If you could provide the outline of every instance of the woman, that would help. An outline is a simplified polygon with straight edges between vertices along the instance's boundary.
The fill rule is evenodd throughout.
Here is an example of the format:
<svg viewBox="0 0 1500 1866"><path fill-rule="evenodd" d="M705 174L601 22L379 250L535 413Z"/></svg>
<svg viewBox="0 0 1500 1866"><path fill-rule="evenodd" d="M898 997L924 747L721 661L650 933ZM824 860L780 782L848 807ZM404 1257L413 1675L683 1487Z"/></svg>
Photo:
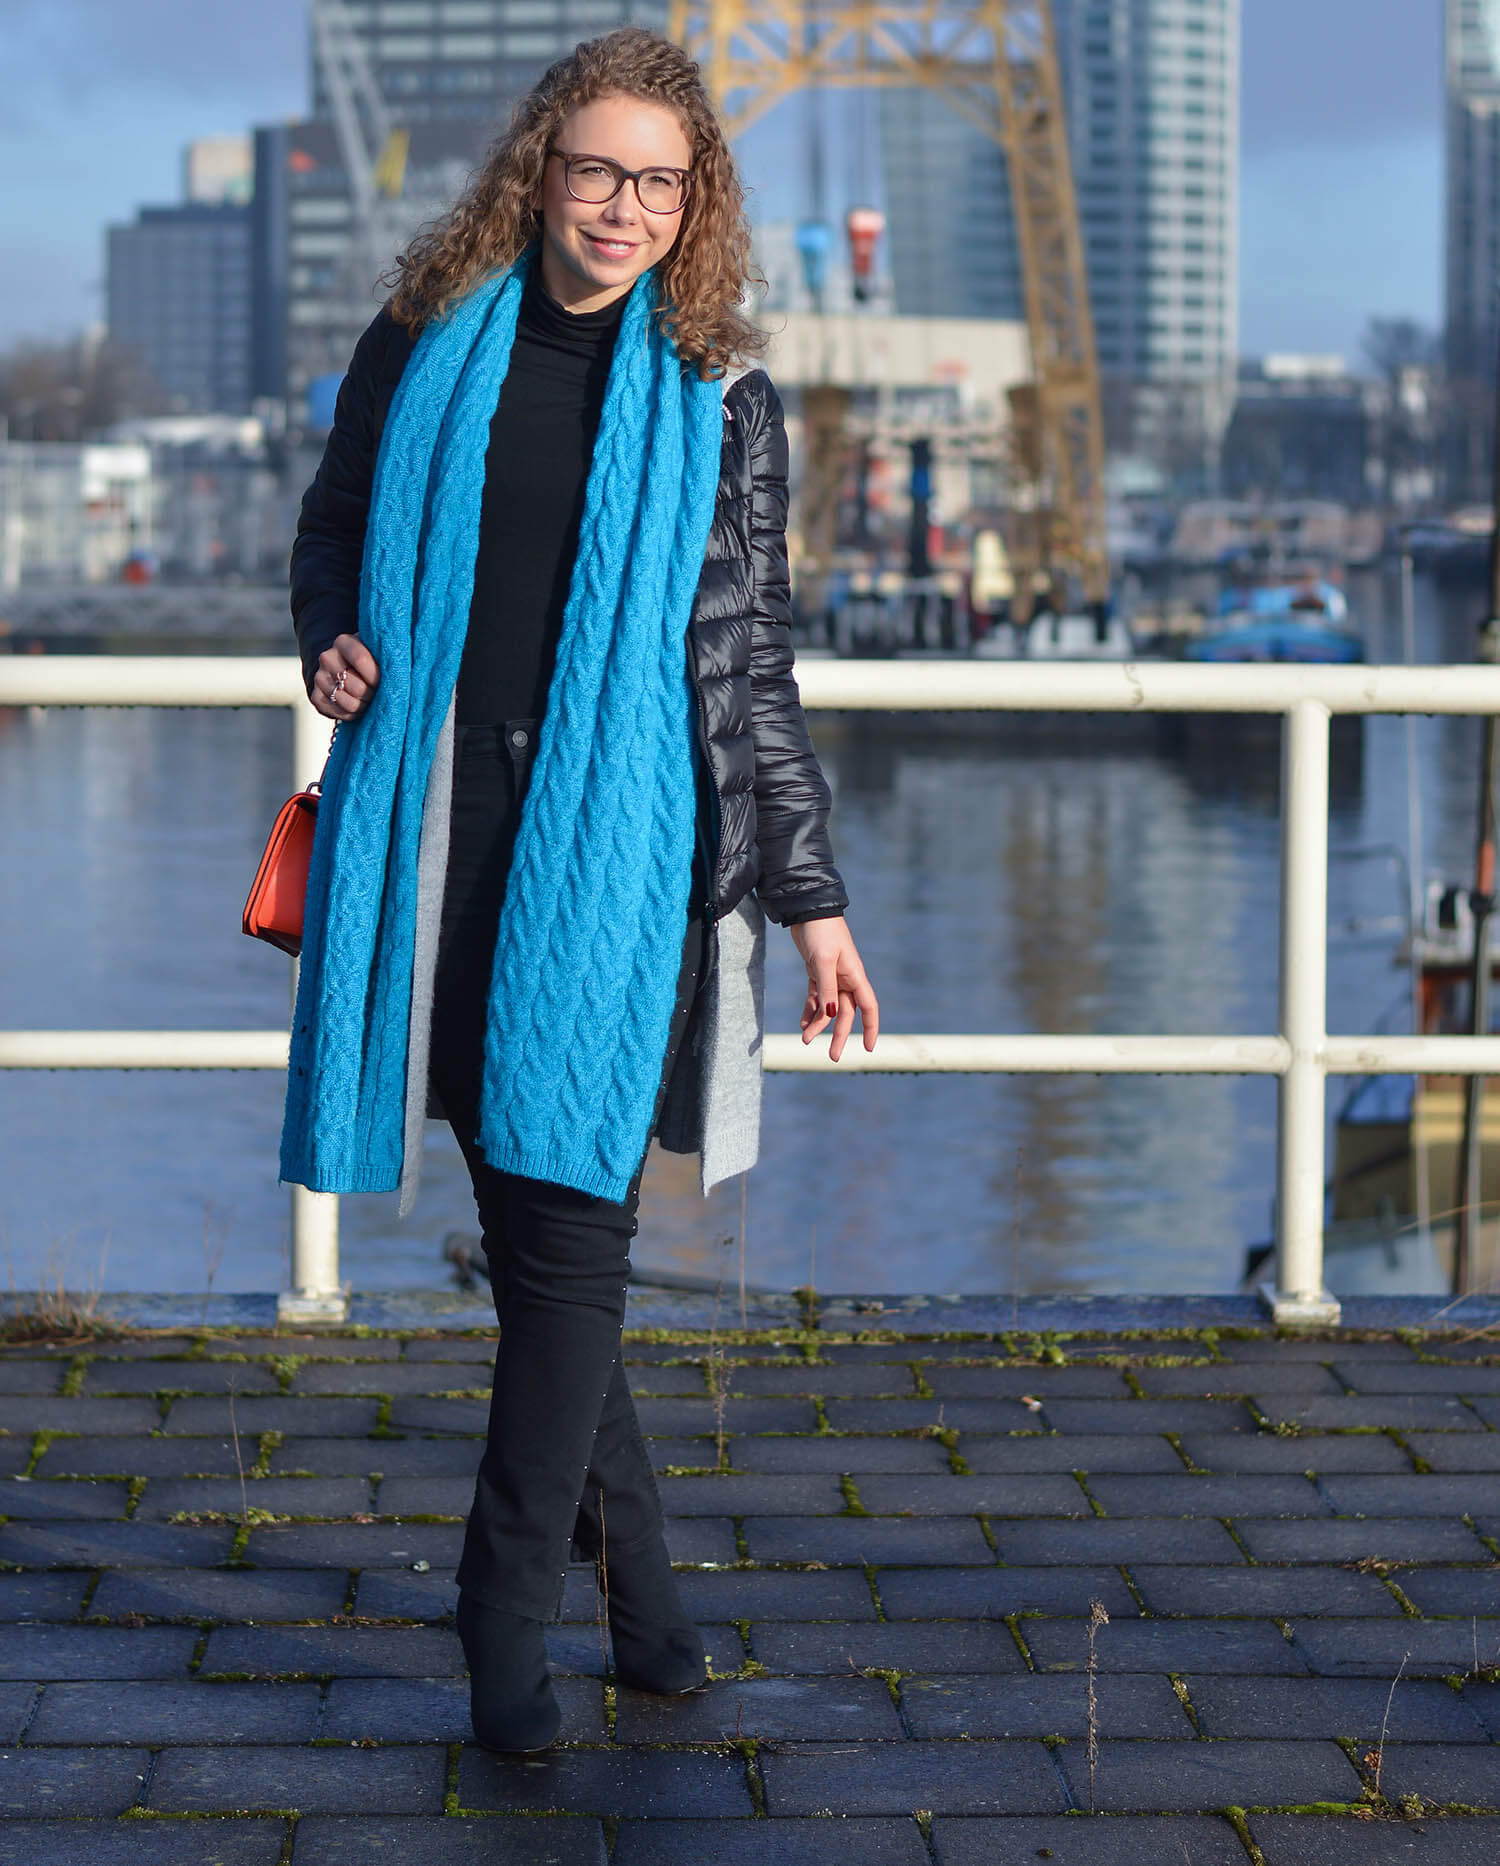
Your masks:
<svg viewBox="0 0 1500 1866"><path fill-rule="evenodd" d="M723 387L728 368L764 345L740 313L749 256L740 185L696 66L666 39L629 27L582 46L543 75L458 205L399 260L393 296L358 344L292 555L292 602L311 702L339 724L311 869L282 1154L282 1178L328 1190L413 1190L423 1116L434 1101L450 1121L471 1172L500 1325L490 1422L457 1580L476 1738L502 1751L544 1749L559 1730L542 1631L558 1614L568 1558L603 1563L617 1678L667 1694L702 1685L706 1657L674 1583L654 1480L619 1356L642 1162L653 1130L733 1171L753 1160L755 1111L726 1148L722 1115L759 1061L755 1032L731 1027L749 1001L757 902L791 932L808 969L803 1041L831 1027L836 1061L858 1013L870 1049L879 1011L842 914L848 901L826 838L829 800L792 681L785 535L785 437L776 392L760 370Z"/></svg>

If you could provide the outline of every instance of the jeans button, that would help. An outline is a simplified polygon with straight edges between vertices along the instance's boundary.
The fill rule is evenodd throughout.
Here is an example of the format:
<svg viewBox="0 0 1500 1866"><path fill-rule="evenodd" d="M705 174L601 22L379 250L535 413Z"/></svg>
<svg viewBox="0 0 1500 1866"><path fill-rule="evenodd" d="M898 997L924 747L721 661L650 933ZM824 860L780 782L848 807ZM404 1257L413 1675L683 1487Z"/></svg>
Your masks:
<svg viewBox="0 0 1500 1866"><path fill-rule="evenodd" d="M515 728L511 734L511 743L518 748L524 748L529 742L529 734L524 728Z"/></svg>

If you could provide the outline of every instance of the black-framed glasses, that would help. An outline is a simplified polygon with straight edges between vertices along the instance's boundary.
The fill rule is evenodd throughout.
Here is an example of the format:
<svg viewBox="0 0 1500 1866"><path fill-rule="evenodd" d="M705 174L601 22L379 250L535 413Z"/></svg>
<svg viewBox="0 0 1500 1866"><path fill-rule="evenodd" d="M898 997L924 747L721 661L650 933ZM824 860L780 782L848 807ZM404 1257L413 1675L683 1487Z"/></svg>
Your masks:
<svg viewBox="0 0 1500 1866"><path fill-rule="evenodd" d="M574 199L599 206L614 198L627 180L633 182L641 207L653 213L668 214L680 211L686 205L691 177L691 170L668 166L653 166L640 171L631 171L613 159L589 154L572 153L553 147L548 153L559 157L564 163L565 186Z"/></svg>

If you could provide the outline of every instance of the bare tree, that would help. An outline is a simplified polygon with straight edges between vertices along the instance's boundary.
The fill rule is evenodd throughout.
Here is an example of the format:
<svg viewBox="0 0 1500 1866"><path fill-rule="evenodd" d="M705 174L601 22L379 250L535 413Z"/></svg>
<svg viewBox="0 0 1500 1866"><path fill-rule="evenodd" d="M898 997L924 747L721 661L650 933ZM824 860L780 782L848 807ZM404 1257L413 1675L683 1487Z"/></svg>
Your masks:
<svg viewBox="0 0 1500 1866"><path fill-rule="evenodd" d="M1412 318L1371 318L1361 341L1366 363L1382 385L1377 447L1385 498L1389 503L1407 506L1424 501L1431 491L1436 464L1436 442L1443 392L1440 378L1441 344L1437 335Z"/></svg>
<svg viewBox="0 0 1500 1866"><path fill-rule="evenodd" d="M0 423L9 439L75 443L129 416L163 413L169 406L167 398L142 364L131 354L105 341L81 338L58 344L24 344L0 354Z"/></svg>
<svg viewBox="0 0 1500 1866"><path fill-rule="evenodd" d="M1414 319L1374 317L1368 320L1361 343L1366 361L1373 373L1386 383L1396 384L1405 370L1412 369L1435 369L1439 361L1441 352L1438 336Z"/></svg>

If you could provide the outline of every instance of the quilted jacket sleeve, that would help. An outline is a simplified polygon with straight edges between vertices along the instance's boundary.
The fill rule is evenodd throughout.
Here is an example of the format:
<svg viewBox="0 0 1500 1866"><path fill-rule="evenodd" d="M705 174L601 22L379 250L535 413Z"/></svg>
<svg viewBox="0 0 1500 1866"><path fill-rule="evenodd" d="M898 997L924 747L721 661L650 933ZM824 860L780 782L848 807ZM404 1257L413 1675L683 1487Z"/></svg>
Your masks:
<svg viewBox="0 0 1500 1866"><path fill-rule="evenodd" d="M290 602L306 686L310 691L320 655L342 633L356 633L364 538L382 422L381 389L391 344L403 334L383 309L361 336L336 400L334 421L317 474L303 497L290 564Z"/></svg>
<svg viewBox="0 0 1500 1866"><path fill-rule="evenodd" d="M744 402L749 431L751 487L750 540L754 596L750 669L760 901L770 918L784 925L841 914L849 901L834 860L828 830L831 794L816 757L793 673L790 581L786 541L788 450L781 401L769 378L759 370L745 380Z"/></svg>

